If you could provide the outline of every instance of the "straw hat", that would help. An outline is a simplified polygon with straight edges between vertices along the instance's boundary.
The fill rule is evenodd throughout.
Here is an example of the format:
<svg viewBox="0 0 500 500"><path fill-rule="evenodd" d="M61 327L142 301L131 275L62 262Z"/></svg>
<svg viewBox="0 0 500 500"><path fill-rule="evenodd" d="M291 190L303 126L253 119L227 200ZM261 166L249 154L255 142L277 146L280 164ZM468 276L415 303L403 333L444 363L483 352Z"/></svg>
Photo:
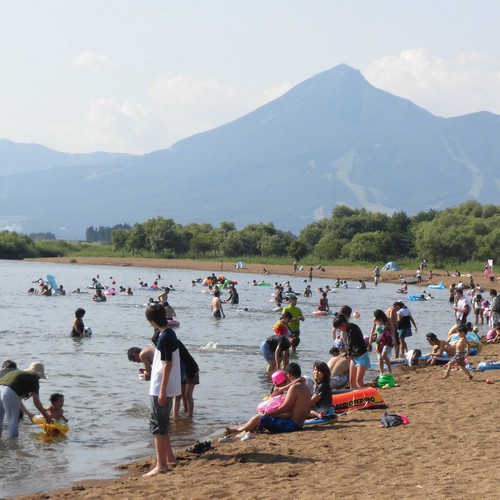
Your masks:
<svg viewBox="0 0 500 500"><path fill-rule="evenodd" d="M27 369L27 371L31 371L36 373L39 377L43 379L47 379L48 378L45 374L44 367L43 363L38 361L39 362L33 362Z"/></svg>

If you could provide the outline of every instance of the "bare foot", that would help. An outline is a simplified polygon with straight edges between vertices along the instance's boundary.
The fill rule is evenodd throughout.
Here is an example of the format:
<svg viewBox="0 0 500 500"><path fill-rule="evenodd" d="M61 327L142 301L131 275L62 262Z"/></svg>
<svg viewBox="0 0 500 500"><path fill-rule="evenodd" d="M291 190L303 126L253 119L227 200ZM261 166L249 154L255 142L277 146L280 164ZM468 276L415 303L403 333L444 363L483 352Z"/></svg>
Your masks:
<svg viewBox="0 0 500 500"><path fill-rule="evenodd" d="M445 379L449 377L449 374L445 374L443 377L443 379Z"/></svg>
<svg viewBox="0 0 500 500"><path fill-rule="evenodd" d="M142 478L143 477L151 477L156 475L165 473L169 471L168 467L161 467L157 466L147 473L143 474Z"/></svg>
<svg viewBox="0 0 500 500"><path fill-rule="evenodd" d="M472 374L469 374L469 380L472 380L473 378Z"/></svg>
<svg viewBox="0 0 500 500"><path fill-rule="evenodd" d="M231 434L235 434L240 432L242 431L238 428L231 428L227 427L226 429L226 433L227 435Z"/></svg>

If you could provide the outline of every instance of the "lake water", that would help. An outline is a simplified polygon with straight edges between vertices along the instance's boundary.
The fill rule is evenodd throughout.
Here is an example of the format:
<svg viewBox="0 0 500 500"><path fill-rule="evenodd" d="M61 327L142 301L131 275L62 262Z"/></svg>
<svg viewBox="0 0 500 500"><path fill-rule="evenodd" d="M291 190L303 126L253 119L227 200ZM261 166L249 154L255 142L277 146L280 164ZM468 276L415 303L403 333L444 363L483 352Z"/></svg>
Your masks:
<svg viewBox="0 0 500 500"><path fill-rule="evenodd" d="M0 442L0 497L17 495L63 487L83 479L112 477L118 474L114 467L141 457L154 455L154 446L148 429L149 409L148 384L138 379L138 364L128 362L126 354L128 347L149 345L152 331L145 319L145 304L153 292L138 289L139 278L151 284L159 272L163 278L160 284L173 286L169 301L176 311L181 325L176 332L200 365L201 382L195 391L195 419L191 422L183 418L172 424L171 433L174 449L189 447L195 440L213 437L229 424L245 420L254 414L258 403L270 388L265 375L266 364L259 351L260 342L273 333L272 328L278 317L270 302L272 287L254 287L250 283L263 277L236 270L224 273L227 278L238 280L240 304L236 306L225 305L226 319L211 319L209 309L211 297L201 285L191 287L191 280L208 275L217 270L197 271L105 266L90 266L0 261L1 286L0 360L13 359L22 370L35 360L44 362L48 379L41 382L41 401L48 406L50 393L59 392L65 394L65 414L69 419L70 431L66 439L50 443L39 440L40 427L25 422L20 425L20 439L7 439L6 428ZM312 298L298 298L306 320L302 325L301 344L295 357L305 373L311 375L313 361L329 359L332 318L312 316L321 294L315 292ZM370 332L373 309L384 309L403 296L395 292L396 286L387 284L360 290L351 287L329 295L330 304L335 311L344 303L361 313L357 322L365 334ZM420 332L409 340L409 348L426 347L425 333L432 331L443 337L454 320L446 290L434 290L435 300L409 303ZM90 293L51 297L26 294L35 279L51 274L70 292L78 287ZM116 286L133 287L134 296L110 296L105 304L91 301L92 291L85 288L97 274L105 285L115 278ZM93 330L92 338L73 340L69 335L75 311L78 307L86 308L85 325ZM266 276L269 283L290 281L293 289L302 292L305 286L304 276ZM313 288L330 284L327 280L314 280ZM417 293L417 288L410 285L408 293ZM30 399L27 407L35 409Z"/></svg>

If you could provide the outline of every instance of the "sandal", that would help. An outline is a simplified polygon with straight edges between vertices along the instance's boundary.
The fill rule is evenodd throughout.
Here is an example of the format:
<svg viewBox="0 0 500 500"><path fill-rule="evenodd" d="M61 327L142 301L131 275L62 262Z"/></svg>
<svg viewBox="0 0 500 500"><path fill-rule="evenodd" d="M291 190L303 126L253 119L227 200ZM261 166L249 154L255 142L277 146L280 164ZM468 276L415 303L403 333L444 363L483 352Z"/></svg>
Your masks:
<svg viewBox="0 0 500 500"><path fill-rule="evenodd" d="M185 451L192 453L201 454L211 449L211 442L209 441L202 442L198 441L196 441L195 445Z"/></svg>

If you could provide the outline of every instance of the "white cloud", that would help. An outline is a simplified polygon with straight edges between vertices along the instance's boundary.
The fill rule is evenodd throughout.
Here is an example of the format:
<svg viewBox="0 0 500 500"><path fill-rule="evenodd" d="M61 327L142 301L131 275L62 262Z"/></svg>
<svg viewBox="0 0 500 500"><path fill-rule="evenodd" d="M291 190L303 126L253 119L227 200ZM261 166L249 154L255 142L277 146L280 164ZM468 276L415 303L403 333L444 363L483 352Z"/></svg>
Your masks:
<svg viewBox="0 0 500 500"><path fill-rule="evenodd" d="M478 52L462 53L452 60L445 60L430 53L423 48L408 49L395 56L387 56L372 62L363 73L370 83L396 95L407 98L435 114L445 116L455 116L485 110L500 114L500 82L499 61L492 57Z"/></svg>
<svg viewBox="0 0 500 500"><path fill-rule="evenodd" d="M276 87L264 90L262 93L263 98L265 103L269 102L283 95L291 89L295 85L287 82L280 85Z"/></svg>
<svg viewBox="0 0 500 500"><path fill-rule="evenodd" d="M96 72L105 69L113 68L116 66L113 62L108 56L96 54L89 51L82 51L80 54L72 59L72 64L74 68L80 69L84 69L91 72Z"/></svg>
<svg viewBox="0 0 500 500"><path fill-rule="evenodd" d="M83 135L90 147L109 150L122 151L137 150L137 140L150 132L151 125L150 120L152 113L150 109L142 103L134 103L126 101L120 101L112 97L91 100L87 111Z"/></svg>
<svg viewBox="0 0 500 500"><path fill-rule="evenodd" d="M187 75L179 75L170 78L162 77L157 79L151 87L150 95L152 100L152 106L157 114L157 119L162 123L167 134L174 141L214 127L239 117L244 112L240 96L235 86L222 83L215 78L203 80L199 80Z"/></svg>

